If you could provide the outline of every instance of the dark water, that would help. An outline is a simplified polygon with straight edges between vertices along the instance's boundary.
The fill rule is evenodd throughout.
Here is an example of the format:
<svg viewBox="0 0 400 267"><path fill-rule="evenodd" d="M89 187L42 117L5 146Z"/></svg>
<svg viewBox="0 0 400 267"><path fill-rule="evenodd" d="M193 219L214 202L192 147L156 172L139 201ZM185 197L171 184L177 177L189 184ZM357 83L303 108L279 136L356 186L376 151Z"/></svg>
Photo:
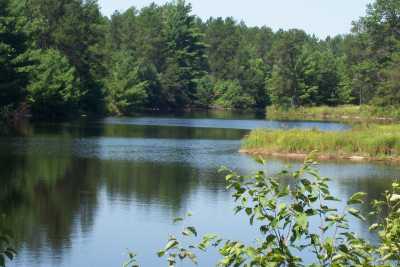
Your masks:
<svg viewBox="0 0 400 267"><path fill-rule="evenodd" d="M233 204L223 178L217 171L222 164L247 173L258 168L250 158L238 153L241 138L248 133L248 129L263 127L272 128L312 127L327 130L344 130L347 126L333 123L264 121L252 116L234 116L227 114L192 114L178 117L167 117L109 118L104 120L57 124L30 124L24 132L24 137L0 137L0 208L7 216L8 225L12 226L17 239L18 257L10 266L49 266L98 267L121 266L129 250L135 251L142 266L165 266L154 253L165 244L169 233L175 233L182 227L171 224L172 219L189 211L195 215L186 222L190 225L196 225L200 233L218 233L225 237L252 241L256 231L248 227L243 217L232 215ZM368 192L371 198L377 197L399 173L398 167L364 163L339 163L331 162L320 165L321 173L333 178L331 189L343 199L358 191ZM270 160L267 167L271 173L290 163L295 167L300 163ZM207 256L200 255L200 266L212 266L216 261L217 255L211 254ZM352 227L368 236L365 225L353 221Z"/></svg>

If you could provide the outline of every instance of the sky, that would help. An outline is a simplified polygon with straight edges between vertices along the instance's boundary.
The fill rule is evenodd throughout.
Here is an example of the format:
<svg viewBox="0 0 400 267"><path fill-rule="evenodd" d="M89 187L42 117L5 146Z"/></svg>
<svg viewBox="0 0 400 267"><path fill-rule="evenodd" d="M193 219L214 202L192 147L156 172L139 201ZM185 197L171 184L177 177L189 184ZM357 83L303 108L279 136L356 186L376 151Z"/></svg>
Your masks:
<svg viewBox="0 0 400 267"><path fill-rule="evenodd" d="M265 25L270 27L274 30L296 28L302 29L311 34L315 34L319 38L341 34L349 33L351 28L351 22L357 19L365 14L366 5L373 0L188 0L192 5L194 14L204 19L211 17L226 17L231 16L239 21L243 20L248 26L261 26ZM104 14L109 16L116 10L123 11L132 6L140 8L154 2L161 5L169 1L165 0L98 0Z"/></svg>

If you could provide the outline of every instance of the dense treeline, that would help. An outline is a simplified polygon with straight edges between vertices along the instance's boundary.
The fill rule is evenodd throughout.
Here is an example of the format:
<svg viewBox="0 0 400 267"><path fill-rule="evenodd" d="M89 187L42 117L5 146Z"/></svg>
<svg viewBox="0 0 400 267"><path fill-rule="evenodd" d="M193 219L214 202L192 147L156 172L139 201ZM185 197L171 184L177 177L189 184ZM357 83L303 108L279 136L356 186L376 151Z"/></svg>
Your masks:
<svg viewBox="0 0 400 267"><path fill-rule="evenodd" d="M322 40L296 29L275 32L267 27L249 27L230 18L213 18L203 21L191 13L191 5L180 0L160 6L152 4L138 11L133 7L122 13L116 12L109 18L102 15L96 0L2 0L0 4L0 105L4 111L28 106L35 115L63 116L78 113L101 113L126 114L139 109L180 109L196 107L253 108L264 108L268 105L286 107L351 104L400 105L400 2L396 0L376 0L374 4L368 6L366 16L354 23L352 33Z"/></svg>

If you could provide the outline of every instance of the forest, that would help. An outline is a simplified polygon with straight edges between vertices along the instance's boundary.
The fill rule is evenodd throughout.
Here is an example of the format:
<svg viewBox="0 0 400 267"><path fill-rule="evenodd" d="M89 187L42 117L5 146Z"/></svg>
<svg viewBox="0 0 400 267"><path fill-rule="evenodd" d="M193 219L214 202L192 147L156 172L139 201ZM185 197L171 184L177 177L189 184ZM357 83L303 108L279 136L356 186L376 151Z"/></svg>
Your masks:
<svg viewBox="0 0 400 267"><path fill-rule="evenodd" d="M327 38L322 40L299 29L273 31L270 27L249 27L233 18L210 18L204 21L192 13L190 4L182 0L173 1L163 5L152 4L139 10L133 7L121 13L116 11L111 17L104 17L96 0L1 0L0 6L0 107L2 116L27 112L38 117L67 117L83 114L102 114L127 115L138 110L180 110L196 108L264 109L269 105L288 107L354 104L359 105L366 104L385 107L400 105L400 2L396 0L377 0L367 7L365 16L353 22L351 33Z"/></svg>

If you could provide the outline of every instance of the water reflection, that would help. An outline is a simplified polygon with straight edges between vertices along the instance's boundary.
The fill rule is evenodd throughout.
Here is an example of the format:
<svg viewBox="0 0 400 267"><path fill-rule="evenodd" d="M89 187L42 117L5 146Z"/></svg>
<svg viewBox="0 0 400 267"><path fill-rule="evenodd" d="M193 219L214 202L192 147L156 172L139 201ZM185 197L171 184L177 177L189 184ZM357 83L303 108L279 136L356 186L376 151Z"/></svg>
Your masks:
<svg viewBox="0 0 400 267"><path fill-rule="evenodd" d="M297 121L281 121L261 120L241 119L243 120L232 119L228 120L224 119L215 119L205 118L201 119L197 118L196 119L188 118L184 119L180 118L168 118L146 117L140 117L138 118L108 118L104 120L104 123L109 124L113 124L151 126L166 126L183 127L204 128L227 129L244 129L249 130L257 128L281 129L304 128L316 128L327 131L333 131L349 129L350 126L338 123L316 122L311 121L307 122Z"/></svg>
<svg viewBox="0 0 400 267"><path fill-rule="evenodd" d="M190 223L198 226L204 232L217 232L227 237L251 241L255 233L243 223L243 217L233 215L230 194L225 189L225 182L217 170L222 164L247 174L258 167L250 158L237 153L241 139L248 131L241 128L238 121L221 120L218 129L206 127L206 120L197 121L192 118L181 120L173 118L186 127L148 125L142 126L129 123L134 119L109 119L104 122L100 121L57 124L34 124L26 137L14 137L0 138L0 204L1 212L7 214L8 225L12 225L18 241L19 256L11 266L117 266L124 260L127 249L133 249L138 253L143 266L161 266L153 252L163 245L168 233L178 229L170 223L173 218L189 210L193 211L195 215ZM371 198L377 197L388 187L399 171L399 167L362 163L331 162L320 165L322 174L333 178L331 189L344 200L357 191L369 192ZM295 169L300 162L284 161L271 159L266 169L272 173L289 164ZM216 254L200 259L204 266L212 266L216 259ZM354 221L352 226L365 232L366 226ZM320 127L332 127L340 131L342 126L324 124ZM252 121L241 123L246 127L251 124L264 123ZM215 120L210 120L210 126L215 127ZM202 128L188 127L203 124ZM161 125L166 121L159 117ZM291 126L305 126L300 123ZM158 119L152 119L156 125Z"/></svg>

